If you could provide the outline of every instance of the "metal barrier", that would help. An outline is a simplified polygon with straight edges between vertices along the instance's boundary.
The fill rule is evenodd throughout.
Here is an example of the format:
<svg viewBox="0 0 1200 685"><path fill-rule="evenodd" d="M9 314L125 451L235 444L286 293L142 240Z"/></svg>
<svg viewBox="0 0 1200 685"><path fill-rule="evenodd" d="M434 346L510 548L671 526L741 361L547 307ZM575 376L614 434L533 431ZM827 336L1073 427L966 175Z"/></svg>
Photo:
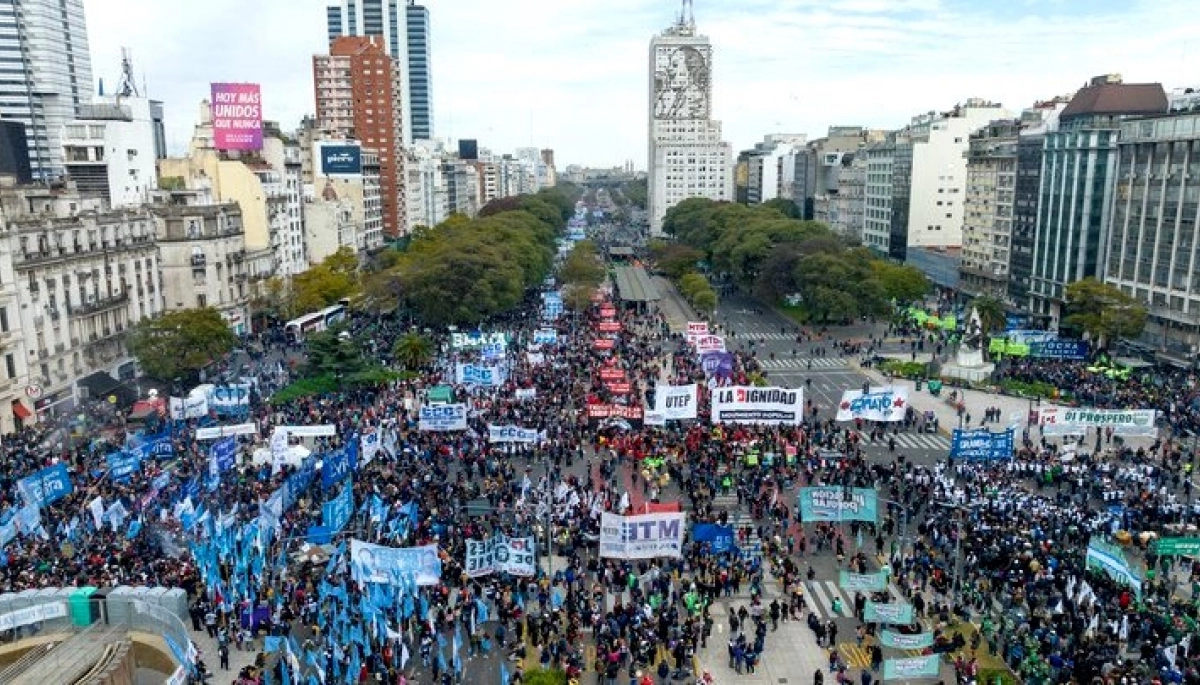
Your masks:
<svg viewBox="0 0 1200 685"><path fill-rule="evenodd" d="M0 645L12 644L35 637L62 636L53 644L58 644L82 632L104 629L115 629L162 637L177 668L172 680L179 678L180 670L190 670L196 654L186 626L177 613L156 600L152 590L148 595L144 588L117 588L102 599L86 599L67 596L73 589L43 591L47 596L0 595ZM37 649L6 668L4 672L19 666L24 670L34 661L46 656L48 650ZM0 682L8 682L1 672Z"/></svg>

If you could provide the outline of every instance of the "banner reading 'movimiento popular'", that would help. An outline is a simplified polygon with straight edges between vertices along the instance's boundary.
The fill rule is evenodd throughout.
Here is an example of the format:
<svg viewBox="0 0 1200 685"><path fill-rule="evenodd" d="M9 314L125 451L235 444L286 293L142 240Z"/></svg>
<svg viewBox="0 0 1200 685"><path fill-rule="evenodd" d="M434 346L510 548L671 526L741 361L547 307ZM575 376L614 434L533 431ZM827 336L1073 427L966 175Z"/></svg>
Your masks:
<svg viewBox="0 0 1200 685"><path fill-rule="evenodd" d="M773 387L730 386L713 388L711 395L712 405L712 422L717 423L734 423L780 425L798 425L803 421L804 411L803 390Z"/></svg>

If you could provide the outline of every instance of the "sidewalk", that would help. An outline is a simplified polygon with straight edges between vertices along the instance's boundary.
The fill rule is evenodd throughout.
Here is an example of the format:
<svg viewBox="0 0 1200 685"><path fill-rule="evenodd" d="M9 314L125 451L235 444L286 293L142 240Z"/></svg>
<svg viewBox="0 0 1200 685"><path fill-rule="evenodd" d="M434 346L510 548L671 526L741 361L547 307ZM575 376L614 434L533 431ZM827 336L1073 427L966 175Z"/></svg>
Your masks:
<svg viewBox="0 0 1200 685"><path fill-rule="evenodd" d="M662 297L657 304L666 319L669 329L674 333L685 333L687 321L697 321L701 320L691 307L683 298L672 283L664 277L656 276L652 280Z"/></svg>
<svg viewBox="0 0 1200 685"><path fill-rule="evenodd" d="M957 392L956 399L965 403L965 414L971 417L971 427L978 428L987 407L1000 408L1000 421L987 425L994 430L1000 430L1015 424L1024 428L1028 423L1028 414L1031 409L1039 407L1054 407L1061 406L1044 399L1039 403L1029 399L974 390L944 386L939 397L929 393L927 383L923 383L922 389L917 391L913 380L896 378L889 382L884 375L874 368L863 368L854 360L850 364L861 373L871 379L872 385L902 387L909 390L909 404L918 412L933 412L937 418L941 432L949 436L953 429L959 427L959 417L955 405L950 399L951 393ZM918 361L922 361L922 355L918 354Z"/></svg>

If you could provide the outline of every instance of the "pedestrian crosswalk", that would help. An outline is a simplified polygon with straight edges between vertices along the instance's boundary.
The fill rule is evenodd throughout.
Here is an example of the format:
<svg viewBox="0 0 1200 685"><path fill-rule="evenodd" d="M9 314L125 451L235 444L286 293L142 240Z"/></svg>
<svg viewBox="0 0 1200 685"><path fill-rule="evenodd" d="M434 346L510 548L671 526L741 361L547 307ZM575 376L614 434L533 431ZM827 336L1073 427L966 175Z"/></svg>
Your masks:
<svg viewBox="0 0 1200 685"><path fill-rule="evenodd" d="M894 435L889 432L885 437L872 441L865 435L862 443L865 448L887 449L890 439L895 439L897 451L913 450L949 451L951 444L950 438L941 434L931 433L915 433L901 432Z"/></svg>
<svg viewBox="0 0 1200 685"><path fill-rule="evenodd" d="M735 328L732 332L731 338L736 341L745 340L756 340L760 341L764 340L779 341L796 341L796 336L794 333L790 334L782 334L778 332L768 332L750 329L751 330Z"/></svg>
<svg viewBox="0 0 1200 685"><path fill-rule="evenodd" d="M846 359L838 357L815 357L811 358L799 357L783 357L775 359L765 358L758 359L759 365L766 371L800 371L824 369L848 369L849 365Z"/></svg>
<svg viewBox="0 0 1200 685"><path fill-rule="evenodd" d="M735 533L743 528L749 528L749 535L746 540L737 542L744 556L762 558L762 542L757 533L757 524L749 514L742 509L735 494L718 494L713 499L714 508L728 512L728 525L734 529Z"/></svg>
<svg viewBox="0 0 1200 685"><path fill-rule="evenodd" d="M809 609L823 620L829 620L833 618L848 618L854 616L853 592L845 592L838 587L837 580L828 581L809 581L805 582L804 600ZM893 584L889 584L887 588L893 602L905 601L898 588Z"/></svg>
<svg viewBox="0 0 1200 685"><path fill-rule="evenodd" d="M837 648L838 654L849 668L866 669L872 668L871 651L872 639L867 639L861 646L856 643L839 642ZM923 656L923 650L914 649L912 650L899 650L907 657Z"/></svg>

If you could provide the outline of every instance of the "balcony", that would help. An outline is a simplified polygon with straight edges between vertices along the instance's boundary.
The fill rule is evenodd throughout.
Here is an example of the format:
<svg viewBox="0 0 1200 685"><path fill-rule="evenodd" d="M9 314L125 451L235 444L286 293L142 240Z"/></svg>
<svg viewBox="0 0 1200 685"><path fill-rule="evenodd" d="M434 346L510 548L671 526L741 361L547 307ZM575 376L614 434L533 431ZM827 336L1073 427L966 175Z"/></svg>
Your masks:
<svg viewBox="0 0 1200 685"><path fill-rule="evenodd" d="M126 328L123 324L119 324L114 328L107 327L91 332L88 336L86 347L100 346L115 341L124 335Z"/></svg>
<svg viewBox="0 0 1200 685"><path fill-rule="evenodd" d="M127 290L116 295L103 298L97 298L81 304L75 305L70 305L68 308L68 314L79 316L88 315L123 306L129 302L129 295Z"/></svg>

